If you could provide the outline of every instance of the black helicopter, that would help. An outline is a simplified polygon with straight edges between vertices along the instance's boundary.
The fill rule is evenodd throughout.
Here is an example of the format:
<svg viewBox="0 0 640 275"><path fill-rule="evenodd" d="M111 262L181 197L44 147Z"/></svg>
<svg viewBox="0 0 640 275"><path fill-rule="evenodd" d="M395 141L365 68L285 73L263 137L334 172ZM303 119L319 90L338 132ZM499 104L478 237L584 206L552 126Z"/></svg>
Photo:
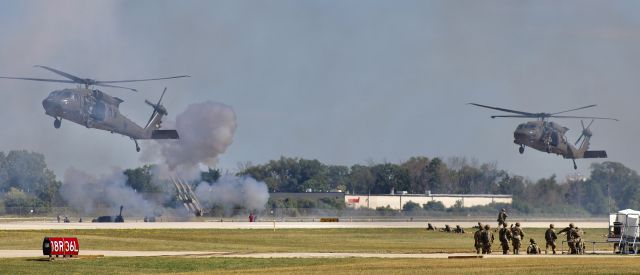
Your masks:
<svg viewBox="0 0 640 275"><path fill-rule="evenodd" d="M81 84L85 87L68 88L51 92L42 102L46 114L54 118L54 128L60 128L63 119L71 121L89 128L94 128L120 134L131 138L135 143L137 152L141 151L137 140L152 139L178 139L180 134L175 130L160 130L163 116L167 115L167 110L160 104L166 91L166 87L159 100L155 104L145 100L146 104L150 105L153 109L151 116L144 127L138 125L119 112L119 105L124 101L117 97L113 97L99 90L91 88L94 86L125 89L136 92L136 89L113 85L115 83L139 82L190 77L186 75L146 79L107 81L102 81L86 78L81 78L68 73L45 66L36 66L52 72L69 79L50 79L15 77L0 77L4 79L11 79L35 81Z"/></svg>

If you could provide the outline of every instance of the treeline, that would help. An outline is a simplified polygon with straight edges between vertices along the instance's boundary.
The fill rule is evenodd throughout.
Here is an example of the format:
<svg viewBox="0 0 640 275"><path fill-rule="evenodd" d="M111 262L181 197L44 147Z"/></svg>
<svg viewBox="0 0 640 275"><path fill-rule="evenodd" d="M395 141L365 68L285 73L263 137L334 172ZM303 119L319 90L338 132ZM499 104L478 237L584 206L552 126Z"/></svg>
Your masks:
<svg viewBox="0 0 640 275"><path fill-rule="evenodd" d="M555 175L533 181L498 168L495 163L482 163L464 158L454 157L445 161L440 158L428 158L420 155L398 164L391 163L345 166L323 164L317 160L284 157L259 165L248 165L237 174L247 175L266 183L271 192L342 191L354 194L389 194L391 190L406 191L411 194L424 194L428 192L442 194L513 194L512 210L525 214L559 215L601 215L615 210L629 208L640 209L640 179L637 172L617 162L592 163L590 176L584 179L559 181ZM609 208L609 197L612 203Z"/></svg>
<svg viewBox="0 0 640 275"><path fill-rule="evenodd" d="M637 172L617 162L592 163L589 176L583 180L558 180L555 175L534 181L500 170L495 163L483 163L458 157L443 159L418 156L401 163L374 163L346 166L325 164L317 160L285 157L258 165L245 165L236 175L249 176L266 183L270 192L317 192L340 191L356 194L389 194L392 190L418 194L432 193L437 194L512 194L514 199L510 211L525 214L559 215L602 215L609 212L627 208L640 209L640 177ZM23 151L0 152L0 214L7 213L12 214L25 213L24 209L66 207L66 203L59 194L62 183L48 167L42 154ZM146 165L123 171L128 179L126 184L142 194L155 194L171 184L153 182L152 171L154 166ZM309 207L326 208L329 203L322 203L320 207L316 203L270 200L268 207L302 208ZM195 188L201 181L214 182L220 177L220 170L211 169L201 174L201 179L191 183ZM410 205L406 210L425 209L436 212L442 207ZM344 208L341 204L334 208Z"/></svg>

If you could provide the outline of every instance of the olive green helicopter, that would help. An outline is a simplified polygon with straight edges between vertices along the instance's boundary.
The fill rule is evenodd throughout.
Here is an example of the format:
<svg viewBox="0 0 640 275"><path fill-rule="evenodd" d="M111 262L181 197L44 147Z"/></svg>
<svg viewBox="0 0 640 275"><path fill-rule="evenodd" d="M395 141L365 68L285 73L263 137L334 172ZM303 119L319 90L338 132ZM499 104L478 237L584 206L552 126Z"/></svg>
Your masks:
<svg viewBox="0 0 640 275"><path fill-rule="evenodd" d="M514 132L514 143L519 145L519 153L523 154L526 147L530 147L539 151L556 154L573 161L574 169L577 169L575 159L588 158L607 158L607 153L603 150L589 150L590 140L593 134L589 128L595 120L610 120L619 121L615 118L582 116L573 116L559 115L569 112L595 107L595 104L573 109L552 113L534 113L489 106L473 103L468 103L472 105L514 114L512 115L492 115L491 118L536 118L537 120L524 123L518 125ZM549 118L572 119L591 119L591 122L585 127L584 121L580 120L583 129L581 135L573 145L564 134L570 129L554 122L548 120Z"/></svg>
<svg viewBox="0 0 640 275"><path fill-rule="evenodd" d="M146 104L150 105L153 109L151 116L144 127L138 125L119 112L119 105L124 101L120 98L111 96L93 87L94 86L124 89L137 92L136 89L113 85L115 83L139 82L190 77L186 75L146 79L107 81L102 81L86 78L81 78L65 72L45 66L38 65L34 67L45 69L68 79L50 79L0 76L3 79L11 79L48 82L80 84L85 86L52 91L42 102L46 114L54 118L54 128L60 128L63 119L82 125L88 128L94 128L129 137L135 142L136 151L141 151L137 140L154 139L180 139L177 130L161 130L162 118L168 114L166 108L160 104L166 91L166 87L156 104L145 100Z"/></svg>

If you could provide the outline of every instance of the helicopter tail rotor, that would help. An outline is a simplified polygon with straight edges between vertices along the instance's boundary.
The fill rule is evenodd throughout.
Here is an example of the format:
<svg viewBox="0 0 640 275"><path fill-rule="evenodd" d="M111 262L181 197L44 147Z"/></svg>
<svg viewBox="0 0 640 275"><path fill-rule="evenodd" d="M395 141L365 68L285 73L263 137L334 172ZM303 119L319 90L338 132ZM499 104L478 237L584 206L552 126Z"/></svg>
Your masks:
<svg viewBox="0 0 640 275"><path fill-rule="evenodd" d="M145 99L145 103L152 107L154 109L147 123L145 128L150 126L151 123L158 114L162 115L163 116L168 114L168 113L165 107L161 105L161 102L165 93L166 93L167 88L165 87L157 103L155 104Z"/></svg>
<svg viewBox="0 0 640 275"><path fill-rule="evenodd" d="M580 141L581 141L583 137L588 136L586 137L591 137L592 135L592 133L589 128L595 120L596 119L592 119L590 123L585 127L584 121L582 120L581 119L581 124L583 129L582 133L575 143L576 147Z"/></svg>

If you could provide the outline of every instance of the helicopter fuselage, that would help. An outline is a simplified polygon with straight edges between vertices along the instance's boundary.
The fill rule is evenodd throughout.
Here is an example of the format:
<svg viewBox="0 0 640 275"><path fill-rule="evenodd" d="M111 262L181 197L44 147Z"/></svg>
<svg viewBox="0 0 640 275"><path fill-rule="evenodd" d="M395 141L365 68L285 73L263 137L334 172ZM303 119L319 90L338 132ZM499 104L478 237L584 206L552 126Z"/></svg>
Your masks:
<svg viewBox="0 0 640 275"><path fill-rule="evenodd" d="M119 112L119 105L123 100L106 94L98 90L82 88L54 90L42 103L46 114L56 119L56 128L60 127L60 121L63 119L82 125L88 128L94 128L124 135L134 139L150 139L149 132L126 117Z"/></svg>
<svg viewBox="0 0 640 275"><path fill-rule="evenodd" d="M553 122L541 121L530 121L530 122L519 124L514 132L514 143L519 145L533 148L537 150L549 153L553 153L566 156L577 150L569 143L567 141L565 134L569 129Z"/></svg>

